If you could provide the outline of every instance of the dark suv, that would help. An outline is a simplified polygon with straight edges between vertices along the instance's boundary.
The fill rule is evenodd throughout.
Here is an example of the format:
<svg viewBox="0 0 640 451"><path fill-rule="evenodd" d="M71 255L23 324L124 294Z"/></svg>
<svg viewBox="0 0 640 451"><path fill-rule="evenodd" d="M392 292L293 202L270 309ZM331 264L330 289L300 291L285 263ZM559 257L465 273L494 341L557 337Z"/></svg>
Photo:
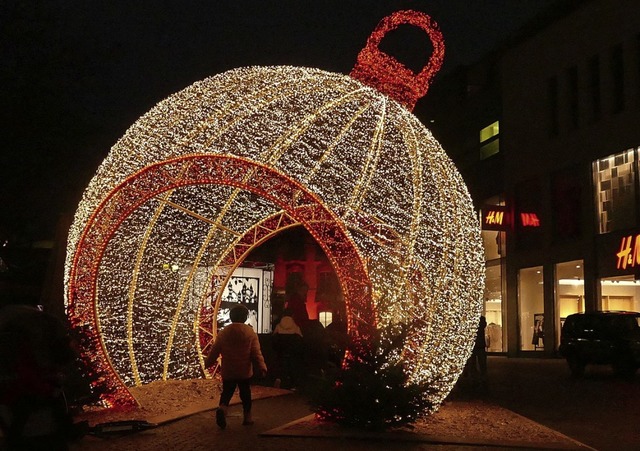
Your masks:
<svg viewBox="0 0 640 451"><path fill-rule="evenodd" d="M612 311L599 311L595 312L571 314L567 317L562 328L560 351L561 355L565 357L574 376L581 376L587 364L610 364L616 373L625 376L632 376L640 366L640 313L636 312Z"/></svg>

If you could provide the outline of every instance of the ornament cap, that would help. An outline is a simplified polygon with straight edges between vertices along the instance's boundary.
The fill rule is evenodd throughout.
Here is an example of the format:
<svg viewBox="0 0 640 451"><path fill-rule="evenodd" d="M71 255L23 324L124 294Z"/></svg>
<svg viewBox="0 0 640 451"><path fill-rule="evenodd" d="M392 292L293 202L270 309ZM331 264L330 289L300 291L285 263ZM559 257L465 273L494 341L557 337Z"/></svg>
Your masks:
<svg viewBox="0 0 640 451"><path fill-rule="evenodd" d="M378 90L404 105L411 112L417 101L427 93L431 81L442 65L444 54L444 40L437 24L426 13L410 10L403 10L394 13L382 19L369 37L365 46L358 55L356 63L350 74L350 76ZM433 48L433 52L429 60L420 73L416 74L396 59L380 50L379 45L386 34L405 24L413 25L425 31L431 41Z"/></svg>

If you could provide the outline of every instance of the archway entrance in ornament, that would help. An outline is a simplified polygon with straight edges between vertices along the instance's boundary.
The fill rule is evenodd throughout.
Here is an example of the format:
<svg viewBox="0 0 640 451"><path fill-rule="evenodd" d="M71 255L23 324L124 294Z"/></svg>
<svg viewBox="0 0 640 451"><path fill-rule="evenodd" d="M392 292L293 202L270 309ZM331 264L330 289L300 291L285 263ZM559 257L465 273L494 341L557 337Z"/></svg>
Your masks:
<svg viewBox="0 0 640 451"><path fill-rule="evenodd" d="M332 349L331 360L339 365L342 360L346 336L347 316L345 301L338 276L322 247L308 230L283 210L252 226L234 245L229 248L213 272L211 299L204 302L198 316L198 340L201 356L207 355L218 331L230 322L229 310L240 302L249 309L249 322L261 336L265 358L274 362L276 356L269 353L272 348L269 337L285 309L294 311L292 315L306 337L310 338L305 348L314 365L319 366L320 343L314 343L313 335L318 335L329 325L328 338L334 338L337 346Z"/></svg>
<svg viewBox="0 0 640 451"><path fill-rule="evenodd" d="M284 329L291 320L281 318L286 314L293 318L301 330L303 338L290 338L275 334L263 335L263 355L271 360L274 371L271 379L275 385L287 389L304 384L316 377L321 377L324 371L342 366L346 348L346 312L344 298L337 276L321 247L307 230L302 227L295 227L284 231L254 250L246 259L274 262L274 287L271 305L274 321L274 328L278 328L277 324L282 320ZM293 340L298 346L293 345L288 340Z"/></svg>
<svg viewBox="0 0 640 451"><path fill-rule="evenodd" d="M371 290L367 272L345 227L339 218L314 195L297 182L273 169L243 158L217 155L190 155L154 164L129 177L109 194L93 213L82 234L74 257L69 279L69 317L72 325L80 337L85 359L92 370L95 390L108 405L130 405L136 402L114 369L98 330L96 304L96 291L102 258L109 242L121 225L141 205L164 192L182 187L201 184L224 185L247 191L268 200L278 206L291 220L300 224L315 238L336 271L346 302L348 331L352 337L366 339L375 329L375 315L371 300ZM262 233L266 236L282 228L282 222L275 226L268 223L275 218L264 218L250 230L240 236L218 264L219 269L233 261L227 268L237 267L243 259L240 250ZM218 306L210 305L214 311Z"/></svg>
<svg viewBox="0 0 640 451"><path fill-rule="evenodd" d="M305 315L312 321L319 321L324 328L334 322L341 322L345 319L344 297L336 274L325 253L312 235L303 227L298 224L283 230L249 252L242 266L250 266L263 263L273 266L273 294L270 300L271 309L274 323L280 317L283 310L302 298L305 308L302 313L303 321Z"/></svg>

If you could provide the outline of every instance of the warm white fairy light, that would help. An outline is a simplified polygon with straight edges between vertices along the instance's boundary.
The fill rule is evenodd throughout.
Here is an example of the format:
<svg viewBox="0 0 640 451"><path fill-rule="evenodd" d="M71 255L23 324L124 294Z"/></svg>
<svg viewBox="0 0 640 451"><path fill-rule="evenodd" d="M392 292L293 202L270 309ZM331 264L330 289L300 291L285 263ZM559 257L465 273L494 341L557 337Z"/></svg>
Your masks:
<svg viewBox="0 0 640 451"><path fill-rule="evenodd" d="M302 184L342 220L367 267L378 324L407 323L412 327L403 355L412 380L431 383L437 389L432 399L438 405L454 385L470 352L480 314L483 279L483 257L478 227L467 190L451 161L427 129L400 104L348 76L299 67L256 67L233 70L198 82L163 101L136 122L110 152L86 190L70 230L65 281L72 286L74 258L83 233L94 212L110 192L131 175L161 161L194 154L235 155L269 166ZM99 332L112 366L128 386L160 379L202 377L200 348L197 343L198 311L207 301L211 276L219 270L216 266L234 241L265 218L281 210L272 201L229 186L206 184L173 189L144 203L123 222L108 244L99 267L95 300Z"/></svg>

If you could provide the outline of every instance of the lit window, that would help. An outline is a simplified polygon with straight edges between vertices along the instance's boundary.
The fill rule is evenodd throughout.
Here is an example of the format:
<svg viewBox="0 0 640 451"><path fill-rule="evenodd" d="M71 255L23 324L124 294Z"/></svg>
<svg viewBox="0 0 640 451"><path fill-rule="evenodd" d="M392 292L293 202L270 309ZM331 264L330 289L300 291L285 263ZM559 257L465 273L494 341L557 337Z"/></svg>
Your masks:
<svg viewBox="0 0 640 451"><path fill-rule="evenodd" d="M498 135L499 133L499 121L497 121L480 130L480 143L482 143Z"/></svg>
<svg viewBox="0 0 640 451"><path fill-rule="evenodd" d="M499 153L499 121L496 121L480 130L480 159L483 160L488 158L498 153Z"/></svg>
<svg viewBox="0 0 640 451"><path fill-rule="evenodd" d="M488 158L493 155L497 154L499 151L499 139L496 139L486 144L481 146L480 151L480 159L482 160Z"/></svg>

